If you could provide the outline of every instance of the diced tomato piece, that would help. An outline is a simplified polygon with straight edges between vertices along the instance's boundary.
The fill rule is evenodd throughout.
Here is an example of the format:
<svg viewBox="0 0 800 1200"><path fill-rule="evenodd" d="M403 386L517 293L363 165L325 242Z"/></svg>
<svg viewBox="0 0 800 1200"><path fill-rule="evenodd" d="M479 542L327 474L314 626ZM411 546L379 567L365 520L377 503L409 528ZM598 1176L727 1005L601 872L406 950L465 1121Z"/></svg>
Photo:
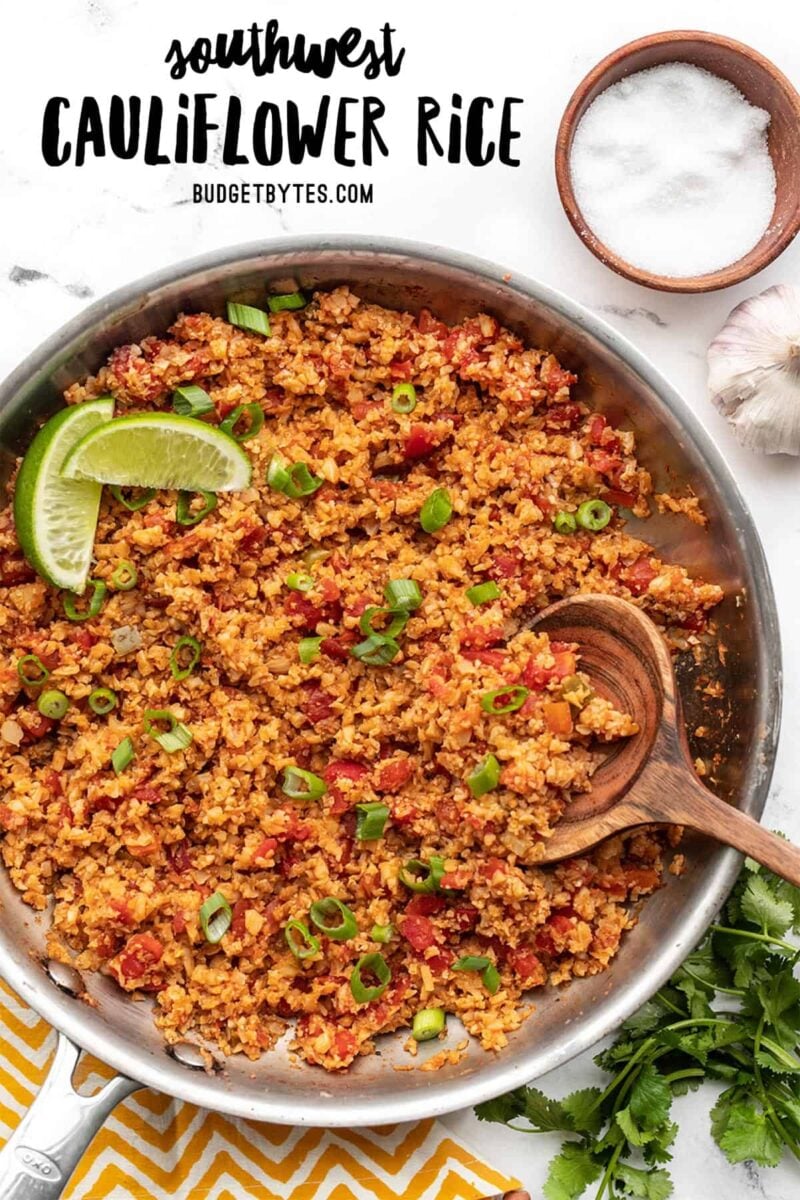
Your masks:
<svg viewBox="0 0 800 1200"><path fill-rule="evenodd" d="M301 822L296 812L292 811L287 829L285 833L279 840L287 840L300 842L309 840L313 835L313 828L305 822Z"/></svg>
<svg viewBox="0 0 800 1200"><path fill-rule="evenodd" d="M523 558L522 552L517 550L505 552L497 552L492 557L492 565L488 573L491 579L496 581L513 577L521 573Z"/></svg>
<svg viewBox="0 0 800 1200"><path fill-rule="evenodd" d="M377 791L383 793L394 793L401 789L412 776L414 768L413 760L409 758L404 758L386 764L380 768L375 785Z"/></svg>
<svg viewBox="0 0 800 1200"><path fill-rule="evenodd" d="M315 726L331 717L333 712L334 697L328 692L314 683L304 686L304 694L299 706L310 723Z"/></svg>
<svg viewBox="0 0 800 1200"><path fill-rule="evenodd" d="M532 950L521 948L508 950L507 962L516 973L523 979L531 978L541 973L542 965L538 957Z"/></svg>
<svg viewBox="0 0 800 1200"><path fill-rule="evenodd" d="M631 508L637 503L638 497L636 494L619 489L608 489L602 493L600 498L610 505L617 507Z"/></svg>
<svg viewBox="0 0 800 1200"><path fill-rule="evenodd" d="M365 765L353 760L335 760L328 763L323 773L323 778L329 787L335 786L336 782L341 779L356 781L363 779L369 772L369 768Z"/></svg>
<svg viewBox="0 0 800 1200"><path fill-rule="evenodd" d="M346 607L345 611L346 615L354 617L360 617L366 609L374 603L373 599L368 596L359 596L351 604Z"/></svg>
<svg viewBox="0 0 800 1200"><path fill-rule="evenodd" d="M129 904L123 900L112 900L110 900L110 907L117 915L121 923L129 927L135 925L135 918L132 910Z"/></svg>
<svg viewBox="0 0 800 1200"><path fill-rule="evenodd" d="M572 731L573 726L570 706L567 701L545 701L542 707L546 727L553 734L559 736L568 736Z"/></svg>
<svg viewBox="0 0 800 1200"><path fill-rule="evenodd" d="M448 949L442 949L437 954L427 958L424 960L427 966L436 974L441 974L451 966L455 956Z"/></svg>
<svg viewBox="0 0 800 1200"><path fill-rule="evenodd" d="M326 576L320 579L318 586L326 603L333 604L339 601L341 593L340 589L336 581L328 576Z"/></svg>
<svg viewBox="0 0 800 1200"><path fill-rule="evenodd" d="M556 953L555 945L552 934L546 927L536 932L534 939L534 944L537 951L542 954L553 957Z"/></svg>
<svg viewBox="0 0 800 1200"><path fill-rule="evenodd" d="M547 496L537 492L538 493L531 493L531 498L536 505L541 511L545 518L551 515L556 506Z"/></svg>
<svg viewBox="0 0 800 1200"><path fill-rule="evenodd" d="M436 929L426 917L422 916L406 915L399 923L399 927L402 934L416 952L420 953L437 943Z"/></svg>
<svg viewBox="0 0 800 1200"><path fill-rule="evenodd" d="M232 912L232 916L230 929L233 936L239 938L243 937L246 931L245 920L246 913L253 905L248 901L244 899L240 899L233 904Z"/></svg>
<svg viewBox="0 0 800 1200"><path fill-rule="evenodd" d="M358 1047L358 1041L356 1037L350 1030L344 1029L337 1029L333 1036L334 1046L338 1057L349 1062L355 1057Z"/></svg>
<svg viewBox="0 0 800 1200"><path fill-rule="evenodd" d="M28 741L38 741L47 735L54 727L56 723L53 719L44 716L33 710L20 710L20 718Z"/></svg>
<svg viewBox="0 0 800 1200"><path fill-rule="evenodd" d="M688 614L683 620L679 622L679 626L684 629L691 632L701 632L705 629L707 622L707 614L700 611Z"/></svg>
<svg viewBox="0 0 800 1200"><path fill-rule="evenodd" d="M440 913L446 906L446 899L440 896L428 894L415 894L404 909L407 916L431 916Z"/></svg>
<svg viewBox="0 0 800 1200"><path fill-rule="evenodd" d="M610 453L604 448L589 451L587 455L587 460L590 466L599 473L603 475L611 475L616 472L622 467L623 463L622 459L618 456Z"/></svg>
<svg viewBox="0 0 800 1200"><path fill-rule="evenodd" d="M0 553L0 586L12 586L33 581L36 577L35 572L21 555L10 552Z"/></svg>
<svg viewBox="0 0 800 1200"><path fill-rule="evenodd" d="M402 827L411 824L419 818L420 814L418 807L412 804L405 803L400 807L395 806L392 810L391 818L393 825Z"/></svg>
<svg viewBox="0 0 800 1200"><path fill-rule="evenodd" d="M123 801L123 797L113 797L106 795L102 795L92 798L89 802L88 811L90 817L99 812L114 813Z"/></svg>
<svg viewBox="0 0 800 1200"><path fill-rule="evenodd" d="M167 846L166 851L166 856L171 868L175 871L180 874L190 870L193 864L189 852L189 845L185 839Z"/></svg>
<svg viewBox="0 0 800 1200"><path fill-rule="evenodd" d="M159 804L163 798L163 794L156 788L152 786L144 784L137 787L132 791L132 796L144 803L150 805Z"/></svg>
<svg viewBox="0 0 800 1200"><path fill-rule="evenodd" d="M421 334L425 335L430 334L441 340L447 337L448 333L448 326L439 320L433 317L430 311L423 308L420 312L417 322L417 326Z"/></svg>
<svg viewBox="0 0 800 1200"><path fill-rule="evenodd" d="M576 404L557 404L548 409L545 419L545 428L549 431L569 431L576 428L581 418L581 410Z"/></svg>
<svg viewBox="0 0 800 1200"><path fill-rule="evenodd" d="M543 691L555 676L554 668L544 667L539 664L534 657L530 657L522 671L522 682L525 687L535 691Z"/></svg>
<svg viewBox="0 0 800 1200"><path fill-rule="evenodd" d="M507 864L504 860L494 857L488 859L480 865L479 870L482 875L487 879L491 879L496 874L505 874L507 871Z"/></svg>
<svg viewBox="0 0 800 1200"><path fill-rule="evenodd" d="M392 378L401 381L407 381L411 379L413 368L413 360L391 362L389 366L389 371Z"/></svg>
<svg viewBox="0 0 800 1200"><path fill-rule="evenodd" d="M570 916L562 911L556 913L549 918L548 924L553 932L557 935L561 937L565 936L572 931L573 927L574 915Z"/></svg>
<svg viewBox="0 0 800 1200"><path fill-rule="evenodd" d="M587 435L590 443L596 445L600 445L602 440L602 436L607 424L606 418L601 414L596 413L590 418L587 429Z"/></svg>
<svg viewBox="0 0 800 1200"><path fill-rule="evenodd" d="M60 776L55 770L49 769L45 772L44 779L44 784L48 791L55 796L63 796L63 790Z"/></svg>
<svg viewBox="0 0 800 1200"><path fill-rule="evenodd" d="M81 628L69 631L73 641L83 650L88 652L98 641L98 637L89 630Z"/></svg>
<svg viewBox="0 0 800 1200"><path fill-rule="evenodd" d="M121 957L119 967L121 973L126 980L138 979L145 975L149 969L160 961L163 955L163 947L159 940L148 933L138 933L128 939Z"/></svg>
<svg viewBox="0 0 800 1200"><path fill-rule="evenodd" d="M306 630L314 630L318 623L326 623L335 624L340 621L343 613L342 607L338 600L338 596L332 600L325 600L322 604L317 604L300 592L292 591L286 599L284 604L284 608L288 615L300 617L302 624L302 628Z"/></svg>
<svg viewBox="0 0 800 1200"><path fill-rule="evenodd" d="M263 526L256 526L249 529L244 533L239 542L239 550L246 555L253 554L260 550L266 540L267 532Z"/></svg>
<svg viewBox="0 0 800 1200"><path fill-rule="evenodd" d="M261 841L253 852L253 860L264 859L274 853L278 846L278 840L273 837L268 837Z"/></svg>
<svg viewBox="0 0 800 1200"><path fill-rule="evenodd" d="M502 626L490 626L468 625L459 633L459 642L461 647L482 649L500 644L505 641L505 632Z"/></svg>
<svg viewBox="0 0 800 1200"><path fill-rule="evenodd" d="M171 922L173 933L177 936L179 936L185 932L187 925L186 916L181 912L174 914Z"/></svg>
<svg viewBox="0 0 800 1200"><path fill-rule="evenodd" d="M635 596L640 596L647 591L652 580L656 578L658 572L652 565L650 559L647 555L643 555L628 567L623 569L620 575L621 580Z"/></svg>
<svg viewBox="0 0 800 1200"><path fill-rule="evenodd" d="M458 868L454 871L445 873L441 878L440 885L444 890L462 890L469 886L471 875L469 871L464 868Z"/></svg>
<svg viewBox="0 0 800 1200"><path fill-rule="evenodd" d="M485 665L494 667L499 670L505 665L506 657L504 651L489 649L468 649L462 651L462 657L469 661L480 662Z"/></svg>
<svg viewBox="0 0 800 1200"><path fill-rule="evenodd" d="M425 458L437 449L439 442L435 432L428 426L421 424L414 424L411 429L409 434L405 441L403 450L404 458L411 461Z"/></svg>
<svg viewBox="0 0 800 1200"><path fill-rule="evenodd" d="M359 632L345 630L335 637L324 638L320 645L320 649L325 655L338 661L347 661L350 656L350 650L362 639Z"/></svg>
<svg viewBox="0 0 800 1200"><path fill-rule="evenodd" d="M543 381L547 390L550 395L556 395L562 388L569 387L577 381L577 376L563 368L558 364L551 361L547 366L547 374Z"/></svg>
<svg viewBox="0 0 800 1200"><path fill-rule="evenodd" d="M474 905L470 903L464 903L456 906L452 911L452 918L458 932L465 932L472 929L477 925L480 915L478 908Z"/></svg>

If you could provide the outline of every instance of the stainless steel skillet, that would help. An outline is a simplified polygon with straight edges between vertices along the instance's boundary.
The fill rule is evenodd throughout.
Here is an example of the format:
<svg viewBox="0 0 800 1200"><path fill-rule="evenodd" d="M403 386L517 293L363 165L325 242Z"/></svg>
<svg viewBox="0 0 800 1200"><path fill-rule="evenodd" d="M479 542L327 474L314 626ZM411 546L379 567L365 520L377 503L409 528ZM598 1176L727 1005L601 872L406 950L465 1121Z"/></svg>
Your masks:
<svg viewBox="0 0 800 1200"><path fill-rule="evenodd" d="M487 309L534 344L547 346L580 375L583 394L637 431L643 460L659 488L689 486L701 497L712 522L710 534L675 516L657 516L646 526L649 541L724 587L728 596L718 615L727 652L724 673L727 697L701 718L714 731L701 753L721 756L714 787L752 815L762 813L774 760L780 712L780 659L778 625L768 572L753 522L719 453L679 395L636 349L587 311L557 292L472 257L406 242L351 238L291 238L223 250L164 270L98 301L46 342L0 388L0 454L5 474L41 416L58 406L61 389L98 366L112 347L164 329L180 310L222 311L226 296L260 304L267 284L280 292L349 283L364 297L398 309L428 307L448 321ZM686 842L688 871L644 905L641 918L607 974L537 998L537 1011L496 1058L473 1046L462 1061L432 1074L392 1070L404 1058L397 1038L384 1038L380 1055L359 1060L349 1073L336 1077L290 1063L285 1043L257 1064L233 1059L207 1070L197 1049L187 1044L168 1052L152 1024L148 1004L132 1002L101 976L59 986L43 957L45 922L23 904L4 873L0 871L0 973L22 998L61 1032L50 1078L0 1160L0 1197L21 1200L57 1198L85 1146L114 1104L137 1086L149 1086L208 1108L270 1122L353 1127L419 1119L477 1103L564 1063L616 1027L661 985L705 930L735 877L738 861L734 853L697 840ZM94 1098L78 1098L69 1083L80 1046L109 1063L121 1075ZM683 663L683 690L690 729L701 722L691 663ZM82 986L93 999L91 1007L77 996Z"/></svg>

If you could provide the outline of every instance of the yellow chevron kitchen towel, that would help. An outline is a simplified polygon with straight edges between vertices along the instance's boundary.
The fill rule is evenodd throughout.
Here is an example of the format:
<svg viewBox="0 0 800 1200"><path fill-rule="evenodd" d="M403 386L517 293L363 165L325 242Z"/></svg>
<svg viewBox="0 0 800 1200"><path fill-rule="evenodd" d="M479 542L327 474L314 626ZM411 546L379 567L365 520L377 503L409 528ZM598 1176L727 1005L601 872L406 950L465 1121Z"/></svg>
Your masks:
<svg viewBox="0 0 800 1200"><path fill-rule="evenodd" d="M224 1117L146 1090L134 1094L115 1109L80 1164L65 1194L68 1200L308 1200L469 1200L518 1185L477 1159L468 1148L435 1121L354 1132L281 1127ZM0 981L0 1140L7 1138L42 1084L54 1045L54 1033ZM99 1083L112 1075L105 1065L84 1055L81 1077Z"/></svg>

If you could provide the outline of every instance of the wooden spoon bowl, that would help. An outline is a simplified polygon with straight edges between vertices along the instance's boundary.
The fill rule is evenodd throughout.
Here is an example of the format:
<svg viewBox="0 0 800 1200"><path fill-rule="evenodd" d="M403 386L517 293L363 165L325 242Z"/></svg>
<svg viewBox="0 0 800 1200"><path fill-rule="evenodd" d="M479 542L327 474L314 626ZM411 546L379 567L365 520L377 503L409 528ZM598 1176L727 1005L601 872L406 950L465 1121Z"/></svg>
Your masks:
<svg viewBox="0 0 800 1200"><path fill-rule="evenodd" d="M692 764L671 657L663 638L650 618L627 600L600 594L587 594L561 601L542 612L533 624L559 640L578 643L581 669L587 673L596 691L630 714L638 723L640 732L617 743L592 776L592 791L570 803L545 848L544 863L579 855L611 835L647 824L676 824L689 826L745 853L800 887L800 850L715 796L699 779Z"/></svg>
<svg viewBox="0 0 800 1200"><path fill-rule="evenodd" d="M644 286L668 292L697 293L733 286L762 270L784 250L800 230L800 96L787 77L775 65L751 47L720 35L701 31L683 30L657 33L626 44L608 55L583 79L571 97L561 121L557 137L555 163L557 186L566 215L581 240L598 259L617 273ZM598 238L581 213L572 185L569 159L577 126L590 104L603 91L629 74L669 62L685 62L706 70L733 83L749 102L770 112L768 144L776 175L776 202L771 223L757 244L742 258L719 271L691 277L672 277L646 271L628 263Z"/></svg>

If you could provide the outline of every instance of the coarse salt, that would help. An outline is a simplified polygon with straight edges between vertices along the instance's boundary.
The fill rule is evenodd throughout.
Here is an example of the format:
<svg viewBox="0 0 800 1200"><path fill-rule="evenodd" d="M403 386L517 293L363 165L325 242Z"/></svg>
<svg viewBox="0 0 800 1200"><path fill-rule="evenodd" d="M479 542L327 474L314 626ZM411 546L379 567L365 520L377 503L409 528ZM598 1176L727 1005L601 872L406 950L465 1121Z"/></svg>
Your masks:
<svg viewBox="0 0 800 1200"><path fill-rule="evenodd" d="M575 196L586 223L607 247L636 268L675 278L700 275L723 269L749 252L769 227L775 204L775 174L767 143L768 112L749 103L733 84L695 66L675 61L635 73L604 90L591 104L578 125L571 150L570 171Z"/></svg>

